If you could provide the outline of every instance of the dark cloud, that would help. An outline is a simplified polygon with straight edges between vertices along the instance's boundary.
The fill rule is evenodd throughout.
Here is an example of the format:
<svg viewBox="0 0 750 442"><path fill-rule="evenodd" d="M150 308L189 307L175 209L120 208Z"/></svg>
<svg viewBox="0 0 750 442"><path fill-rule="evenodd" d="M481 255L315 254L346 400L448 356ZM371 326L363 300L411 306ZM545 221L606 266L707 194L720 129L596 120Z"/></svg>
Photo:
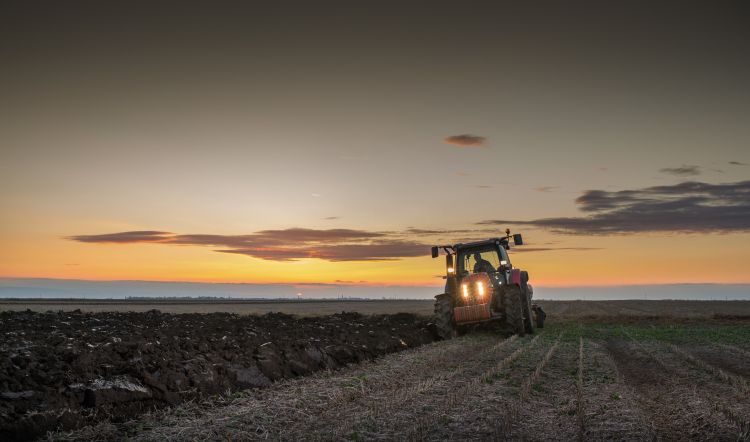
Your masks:
<svg viewBox="0 0 750 442"><path fill-rule="evenodd" d="M194 234L174 235L161 241L173 244L198 245L235 248L239 249L244 248L276 246L295 244L301 244L335 242L352 242L368 240L385 236L386 233L347 229L319 229L292 228L277 230L265 230L247 235L224 235Z"/></svg>
<svg viewBox="0 0 750 442"><path fill-rule="evenodd" d="M323 218L325 220L337 220L341 218L338 216L331 216Z"/></svg>
<svg viewBox="0 0 750 442"><path fill-rule="evenodd" d="M212 247L217 252L243 255L260 259L285 262L303 259L318 259L335 262L346 261L388 261L429 255L432 242L427 242L426 237L441 237L440 241L467 242L503 235L493 229L466 229L456 230L422 229L412 227L400 231L378 232L350 229L319 229L293 228L277 230L264 230L245 235L179 234L156 231L123 232L97 235L83 235L67 237L71 240L89 243L153 243L171 245L186 245ZM518 250L530 252L561 249L531 247ZM465 238L457 237L465 234Z"/></svg>
<svg viewBox="0 0 750 442"><path fill-rule="evenodd" d="M375 243L359 244L342 244L289 247L257 247L217 250L218 252L240 254L267 260L284 261L293 261L306 258L310 259L315 258L334 262L343 261L386 261L409 257L425 256L429 254L430 245L416 242L392 241L384 241Z"/></svg>
<svg viewBox="0 0 750 442"><path fill-rule="evenodd" d="M475 135L467 134L462 134L458 135L454 135L446 137L443 140L445 143L460 147L481 147L485 146L486 141L485 137Z"/></svg>
<svg viewBox="0 0 750 442"><path fill-rule="evenodd" d="M154 231L129 231L125 232L121 232L108 234L94 235L82 235L69 237L69 239L80 242L95 243L129 243L152 242L161 242L167 239L172 235L170 232Z"/></svg>
<svg viewBox="0 0 750 442"><path fill-rule="evenodd" d="M727 164L734 165L745 166L749 166L750 164L745 163L737 161L731 161Z"/></svg>
<svg viewBox="0 0 750 442"><path fill-rule="evenodd" d="M692 233L737 232L750 231L750 180L732 183L712 184L697 182L686 182L669 186L658 186L632 190L615 191L589 190L575 200L581 211L586 212L588 216L548 218L521 221L501 220L490 220L479 223L485 225L499 225L520 224L550 229L562 233L586 235L625 234L644 232L677 232Z"/></svg>
<svg viewBox="0 0 750 442"><path fill-rule="evenodd" d="M459 235L475 235L473 240L477 240L499 234L493 229L423 229L410 227L401 232L390 232L394 235L419 236L441 236L447 238L455 238Z"/></svg>
<svg viewBox="0 0 750 442"><path fill-rule="evenodd" d="M98 235L82 235L69 237L70 240L89 243L152 243L217 247L217 252L240 254L262 259L280 261L290 261L307 258L316 258L331 261L358 261L391 260L402 258L428 255L430 245L397 239L387 233L348 229L319 229L292 228L279 230L263 230L247 235L177 234L155 231L122 232Z"/></svg>
<svg viewBox="0 0 750 442"><path fill-rule="evenodd" d="M678 176L695 176L700 175L701 171L700 166L694 165L682 165L681 167L669 168L663 168L659 170L662 173Z"/></svg>

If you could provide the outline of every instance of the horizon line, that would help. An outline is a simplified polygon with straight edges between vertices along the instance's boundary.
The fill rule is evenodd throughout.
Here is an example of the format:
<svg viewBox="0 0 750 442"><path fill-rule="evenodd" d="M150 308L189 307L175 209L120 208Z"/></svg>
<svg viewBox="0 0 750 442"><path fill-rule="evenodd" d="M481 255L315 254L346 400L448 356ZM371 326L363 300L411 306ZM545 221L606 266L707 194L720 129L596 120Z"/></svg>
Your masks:
<svg viewBox="0 0 750 442"><path fill-rule="evenodd" d="M348 282L246 282L211 281L168 280L122 279L92 279L68 278L0 276L0 280L25 280L48 281L83 282L98 283L140 283L175 284L218 285L248 285L293 286L304 285L311 286L340 286L363 287L398 287L421 288L432 288L443 284L390 284L386 283L380 284L375 284ZM610 284L557 285L531 284L537 287L566 289L564 288L605 288L651 286L721 286L750 285L750 281L746 282L678 282L656 283Z"/></svg>

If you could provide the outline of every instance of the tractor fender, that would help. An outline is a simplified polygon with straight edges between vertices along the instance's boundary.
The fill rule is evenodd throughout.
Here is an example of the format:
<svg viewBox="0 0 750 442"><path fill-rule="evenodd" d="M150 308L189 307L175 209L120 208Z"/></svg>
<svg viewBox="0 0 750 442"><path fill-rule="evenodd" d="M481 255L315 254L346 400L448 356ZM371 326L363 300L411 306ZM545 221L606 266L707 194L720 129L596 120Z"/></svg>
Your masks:
<svg viewBox="0 0 750 442"><path fill-rule="evenodd" d="M511 284L515 284L521 286L525 286L528 284L529 278L528 272L517 269L511 269Z"/></svg>
<svg viewBox="0 0 750 442"><path fill-rule="evenodd" d="M522 274L527 272L523 272L519 269L511 269L511 274L510 283L512 284L521 286L523 284L522 275ZM528 274L527 277L528 279Z"/></svg>
<svg viewBox="0 0 750 442"><path fill-rule="evenodd" d="M528 271L523 271L519 269L511 269L511 284L518 285L523 291L529 295L529 300L533 295L533 290L532 286L528 283L529 279Z"/></svg>
<svg viewBox="0 0 750 442"><path fill-rule="evenodd" d="M437 300L446 299L444 298L449 298L450 295L446 293L442 293L442 294L435 295L434 298Z"/></svg>

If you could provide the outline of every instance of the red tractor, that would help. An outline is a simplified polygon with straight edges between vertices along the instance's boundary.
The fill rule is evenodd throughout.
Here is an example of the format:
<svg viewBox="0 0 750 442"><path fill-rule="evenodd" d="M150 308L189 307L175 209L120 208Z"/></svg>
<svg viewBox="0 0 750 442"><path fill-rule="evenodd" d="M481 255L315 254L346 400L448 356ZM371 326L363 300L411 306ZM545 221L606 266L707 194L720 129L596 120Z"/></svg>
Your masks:
<svg viewBox="0 0 750 442"><path fill-rule="evenodd" d="M446 257L445 293L435 296L435 326L440 337L446 340L454 337L463 326L490 321L502 321L514 332L522 336L528 333L534 333L535 327L542 328L546 315L540 306L532 303L533 289L529 282L528 273L512 266L507 252L510 248L509 242L512 237L514 245L523 245L521 234L510 235L509 228L505 236L476 242L432 247L432 257L436 258L439 254L440 248L444 250Z"/></svg>

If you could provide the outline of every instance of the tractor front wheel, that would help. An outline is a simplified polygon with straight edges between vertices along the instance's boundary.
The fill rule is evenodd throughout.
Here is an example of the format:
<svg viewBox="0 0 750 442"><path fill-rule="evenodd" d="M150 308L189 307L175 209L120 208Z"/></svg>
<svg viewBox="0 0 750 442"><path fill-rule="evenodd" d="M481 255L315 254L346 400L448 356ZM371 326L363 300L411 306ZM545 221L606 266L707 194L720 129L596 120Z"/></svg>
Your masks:
<svg viewBox="0 0 750 442"><path fill-rule="evenodd" d="M437 295L434 307L434 321L438 336L442 339L451 339L457 336L457 332L453 324L452 305L449 295Z"/></svg>

